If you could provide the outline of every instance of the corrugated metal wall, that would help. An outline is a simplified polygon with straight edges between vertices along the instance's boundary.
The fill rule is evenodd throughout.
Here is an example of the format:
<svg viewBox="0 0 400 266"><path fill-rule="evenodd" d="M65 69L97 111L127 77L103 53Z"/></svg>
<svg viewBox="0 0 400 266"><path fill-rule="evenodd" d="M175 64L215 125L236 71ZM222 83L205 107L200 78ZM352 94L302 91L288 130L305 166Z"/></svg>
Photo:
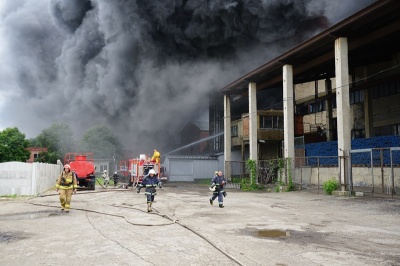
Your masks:
<svg viewBox="0 0 400 266"><path fill-rule="evenodd" d="M198 158L194 157L170 157L165 160L164 164L167 168L167 173L169 177L169 181L174 182L179 181L188 182L192 182L196 179L207 179L212 178L215 171L224 169L219 169L219 164L218 159L211 158L205 157Z"/></svg>

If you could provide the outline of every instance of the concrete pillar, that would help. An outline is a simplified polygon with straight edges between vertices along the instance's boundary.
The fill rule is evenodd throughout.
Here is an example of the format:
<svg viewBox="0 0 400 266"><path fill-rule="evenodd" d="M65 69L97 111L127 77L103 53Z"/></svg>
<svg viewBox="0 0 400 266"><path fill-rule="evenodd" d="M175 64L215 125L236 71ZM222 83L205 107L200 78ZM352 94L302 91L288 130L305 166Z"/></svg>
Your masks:
<svg viewBox="0 0 400 266"><path fill-rule="evenodd" d="M350 113L349 90L349 81L348 58L348 45L347 38L341 37L335 40L335 63L336 85L337 115L338 151L341 169L340 168L341 190L346 191L346 184L349 185L349 162L348 158L351 147L351 134Z"/></svg>
<svg viewBox="0 0 400 266"><path fill-rule="evenodd" d="M229 95L224 95L224 158L225 156L224 174L226 178L231 178L231 114L230 99Z"/></svg>
<svg viewBox="0 0 400 266"><path fill-rule="evenodd" d="M295 155L294 140L294 112L293 81L293 67L290 65L283 65L283 90L284 112L284 158L290 158L294 159ZM292 164L294 168L294 164L292 163Z"/></svg>
<svg viewBox="0 0 400 266"><path fill-rule="evenodd" d="M325 82L325 89L327 96L328 96L326 102L325 100L326 112L326 133L327 141L331 141L333 140L332 123L332 116L333 118L332 111L332 97L331 99L332 93L332 83L331 79L326 79Z"/></svg>
<svg viewBox="0 0 400 266"><path fill-rule="evenodd" d="M257 161L257 154L258 156L257 147L257 109L256 88L256 83L250 82L249 85L249 139L249 159Z"/></svg>

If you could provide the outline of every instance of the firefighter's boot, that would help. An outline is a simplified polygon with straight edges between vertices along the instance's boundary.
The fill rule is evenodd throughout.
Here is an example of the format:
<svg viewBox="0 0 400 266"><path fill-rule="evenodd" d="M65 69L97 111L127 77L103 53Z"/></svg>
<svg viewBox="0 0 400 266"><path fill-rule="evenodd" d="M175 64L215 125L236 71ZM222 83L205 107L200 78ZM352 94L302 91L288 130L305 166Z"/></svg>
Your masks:
<svg viewBox="0 0 400 266"><path fill-rule="evenodd" d="M152 211L152 203L150 202L147 203L148 206L147 211L150 212Z"/></svg>
<svg viewBox="0 0 400 266"><path fill-rule="evenodd" d="M220 203L219 206L219 208L224 208L224 205Z"/></svg>
<svg viewBox="0 0 400 266"><path fill-rule="evenodd" d="M211 198L209 199L210 205L213 205L213 200Z"/></svg>

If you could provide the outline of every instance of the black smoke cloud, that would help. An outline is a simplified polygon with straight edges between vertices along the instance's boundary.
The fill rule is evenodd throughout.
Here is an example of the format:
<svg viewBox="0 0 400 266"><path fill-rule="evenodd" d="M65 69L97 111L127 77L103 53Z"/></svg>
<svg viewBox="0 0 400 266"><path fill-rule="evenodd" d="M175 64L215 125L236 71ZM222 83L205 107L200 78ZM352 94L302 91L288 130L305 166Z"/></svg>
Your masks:
<svg viewBox="0 0 400 266"><path fill-rule="evenodd" d="M208 93L216 91L240 76L374 1L370 0L352 1L304 0L216 0L212 1L200 0L91 0L49 0L45 1L15 0L0 2L0 57L2 61L0 68L0 127L16 126L29 137L34 137L44 128L61 121L68 123L78 136L95 124L105 124L110 126L128 148L148 152L155 148L167 152L175 142L179 141L178 132L188 121L207 118Z"/></svg>

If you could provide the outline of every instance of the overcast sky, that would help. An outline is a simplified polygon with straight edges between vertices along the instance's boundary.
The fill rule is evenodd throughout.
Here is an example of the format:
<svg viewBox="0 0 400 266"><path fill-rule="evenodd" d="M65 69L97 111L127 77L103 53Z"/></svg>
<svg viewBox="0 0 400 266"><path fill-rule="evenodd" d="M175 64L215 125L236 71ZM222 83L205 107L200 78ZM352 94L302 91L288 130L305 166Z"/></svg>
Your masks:
<svg viewBox="0 0 400 266"><path fill-rule="evenodd" d="M176 135L189 120L208 120L208 93L219 89L299 43L373 2L369 0L334 1L330 0L217 0L213 1L197 0L91 0L0 0L0 130L9 127L18 127L28 138L35 137L45 128L56 122L64 122L70 125L78 137L94 124L106 124L129 146L151 143L161 133L166 140L176 141Z"/></svg>

